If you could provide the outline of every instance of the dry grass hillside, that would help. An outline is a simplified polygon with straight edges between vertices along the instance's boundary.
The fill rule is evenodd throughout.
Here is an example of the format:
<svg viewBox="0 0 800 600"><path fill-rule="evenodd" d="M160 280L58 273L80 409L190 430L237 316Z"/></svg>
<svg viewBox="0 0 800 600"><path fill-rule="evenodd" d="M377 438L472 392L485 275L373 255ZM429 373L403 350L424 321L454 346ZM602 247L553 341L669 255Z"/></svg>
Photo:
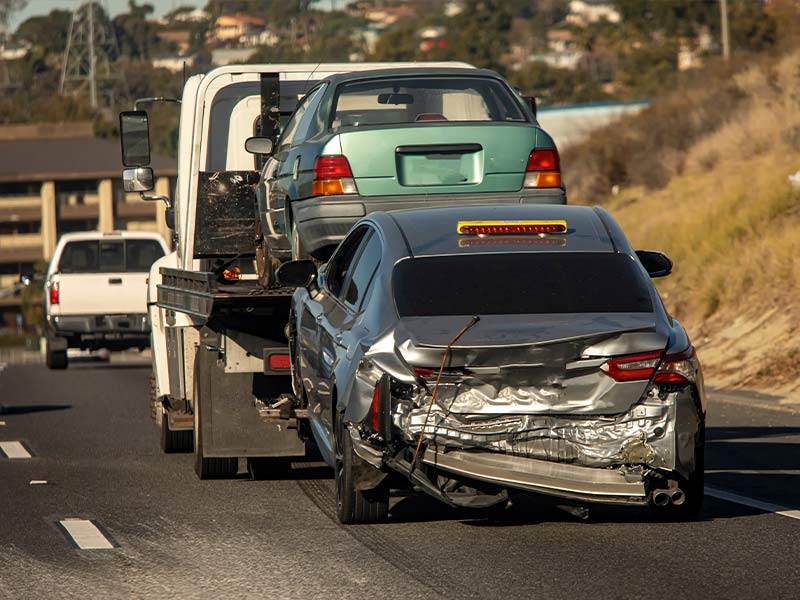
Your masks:
<svg viewBox="0 0 800 600"><path fill-rule="evenodd" d="M626 174L617 196L597 194L597 175L587 179L592 146L601 142L602 133L563 158L569 184L572 163L577 181L571 201L599 200L616 216L636 248L663 250L675 261L674 274L658 284L669 310L688 328L704 366L709 386L754 389L800 400L800 175L795 188L787 177L800 171L800 51L707 82L708 88L681 92L629 122L616 125L627 129L628 140L644 140L638 148L634 142L626 148L630 160L653 165L657 176L667 180L646 185L646 173ZM682 144L653 145L649 129L659 132L663 125L657 119L682 105L686 113L674 119L689 123L690 140ZM606 183L614 184L613 177L606 176ZM716 106L721 93L726 100Z"/></svg>

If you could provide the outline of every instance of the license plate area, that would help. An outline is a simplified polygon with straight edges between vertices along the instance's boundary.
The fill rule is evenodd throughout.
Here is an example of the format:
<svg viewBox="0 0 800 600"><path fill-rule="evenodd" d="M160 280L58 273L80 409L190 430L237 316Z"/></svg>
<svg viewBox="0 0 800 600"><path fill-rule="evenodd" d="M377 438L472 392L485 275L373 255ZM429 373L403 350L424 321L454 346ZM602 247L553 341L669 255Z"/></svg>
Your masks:
<svg viewBox="0 0 800 600"><path fill-rule="evenodd" d="M399 184L406 187L435 186L473 185L482 183L484 169L483 160L483 150L481 144L447 144L443 145L425 145L399 146L396 150L396 169Z"/></svg>

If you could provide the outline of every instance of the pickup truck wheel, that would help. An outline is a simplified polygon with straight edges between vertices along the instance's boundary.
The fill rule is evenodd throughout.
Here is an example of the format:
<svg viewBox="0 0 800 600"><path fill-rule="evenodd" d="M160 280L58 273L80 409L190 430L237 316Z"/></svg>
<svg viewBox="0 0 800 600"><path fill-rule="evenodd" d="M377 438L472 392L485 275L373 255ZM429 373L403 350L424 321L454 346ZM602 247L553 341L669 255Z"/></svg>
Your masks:
<svg viewBox="0 0 800 600"><path fill-rule="evenodd" d="M194 378L194 445L195 471L199 479L203 480L210 479L224 479L236 477L238 469L238 457L205 457L203 451L201 419L202 415L201 410L204 385L201 370L200 352L206 351L199 348L195 357Z"/></svg>
<svg viewBox="0 0 800 600"><path fill-rule="evenodd" d="M174 431L169 429L169 419L167 413L162 410L160 444L163 453L180 453L191 452L193 448L193 430L182 430Z"/></svg>
<svg viewBox="0 0 800 600"><path fill-rule="evenodd" d="M336 489L336 510L339 521L343 524L351 524L377 522L387 519L389 508L389 490L384 484L373 490L366 491L356 490L354 478L355 461L360 460L355 454L349 432L346 429L340 415L334 411L336 421L335 432L335 467Z"/></svg>
<svg viewBox="0 0 800 600"><path fill-rule="evenodd" d="M47 367L52 370L62 370L68 367L67 350L51 350L47 341L47 345L45 354L46 364Z"/></svg>

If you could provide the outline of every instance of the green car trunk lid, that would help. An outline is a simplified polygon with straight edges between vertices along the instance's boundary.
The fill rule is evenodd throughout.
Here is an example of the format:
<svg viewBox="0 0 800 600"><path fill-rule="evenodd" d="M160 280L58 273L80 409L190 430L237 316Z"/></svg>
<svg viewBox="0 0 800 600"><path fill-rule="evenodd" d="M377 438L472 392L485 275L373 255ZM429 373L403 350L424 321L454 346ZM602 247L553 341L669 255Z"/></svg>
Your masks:
<svg viewBox="0 0 800 600"><path fill-rule="evenodd" d="M508 124L504 123L470 124L439 123L376 127L359 130L353 129L339 134L343 154L347 157L360 194L364 196L473 192L517 191L521 188L528 157L533 147L553 147L551 139L540 130L528 124Z"/></svg>

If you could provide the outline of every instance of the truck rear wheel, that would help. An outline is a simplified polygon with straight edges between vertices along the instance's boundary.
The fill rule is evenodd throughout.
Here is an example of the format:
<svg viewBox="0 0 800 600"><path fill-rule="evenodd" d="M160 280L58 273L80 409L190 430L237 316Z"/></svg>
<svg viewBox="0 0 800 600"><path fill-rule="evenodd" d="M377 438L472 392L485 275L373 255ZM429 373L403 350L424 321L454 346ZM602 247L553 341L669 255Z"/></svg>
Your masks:
<svg viewBox="0 0 800 600"><path fill-rule="evenodd" d="M167 413L162 410L161 425L160 446L164 453L180 453L191 452L193 448L193 430L182 430L174 431L169 428L169 419Z"/></svg>
<svg viewBox="0 0 800 600"><path fill-rule="evenodd" d="M49 341L46 341L46 353L45 351L46 366L52 370L62 370L68 367L67 350L52 350Z"/></svg>
<svg viewBox="0 0 800 600"><path fill-rule="evenodd" d="M210 366L204 365L200 354L206 350L199 348L195 357L194 376L194 442L195 472L200 480L211 479L225 479L235 477L238 471L238 457L206 457L203 452L202 433L202 401L206 379L201 370Z"/></svg>

